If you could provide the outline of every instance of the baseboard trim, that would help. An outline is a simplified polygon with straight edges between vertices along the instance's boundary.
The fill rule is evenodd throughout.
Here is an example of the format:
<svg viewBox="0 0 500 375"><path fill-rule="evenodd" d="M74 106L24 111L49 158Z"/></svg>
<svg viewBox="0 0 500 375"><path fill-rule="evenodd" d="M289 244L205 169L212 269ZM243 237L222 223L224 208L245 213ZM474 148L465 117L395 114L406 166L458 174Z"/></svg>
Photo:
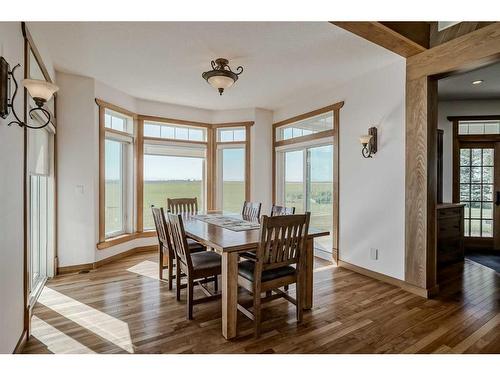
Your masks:
<svg viewBox="0 0 500 375"><path fill-rule="evenodd" d="M404 290L419 296L426 298L430 298L438 292L438 287L431 289L427 289L415 286L404 281L390 276L355 265L341 260L339 260L338 266L348 269L355 272L389 284L396 286Z"/></svg>
<svg viewBox="0 0 500 375"><path fill-rule="evenodd" d="M57 275L61 275L65 274L76 273L84 271L88 271L96 269L104 265L137 253L153 251L157 250L157 245L151 245L147 246L136 247L131 249L95 262L91 263L60 267L57 268Z"/></svg>
<svg viewBox="0 0 500 375"><path fill-rule="evenodd" d="M27 331L25 330L24 329L14 349L13 354L21 354L27 341Z"/></svg>

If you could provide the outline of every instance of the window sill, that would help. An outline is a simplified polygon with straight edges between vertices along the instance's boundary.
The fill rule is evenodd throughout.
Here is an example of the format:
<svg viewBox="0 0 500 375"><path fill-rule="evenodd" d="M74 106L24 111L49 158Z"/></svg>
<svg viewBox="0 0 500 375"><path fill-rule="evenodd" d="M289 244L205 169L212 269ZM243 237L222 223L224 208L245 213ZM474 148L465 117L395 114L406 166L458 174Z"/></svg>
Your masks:
<svg viewBox="0 0 500 375"><path fill-rule="evenodd" d="M97 249L100 250L106 249L113 246L130 241L136 239L140 238L155 237L157 232L153 230L151 231L139 232L123 234L115 237L108 238L104 241L97 243Z"/></svg>

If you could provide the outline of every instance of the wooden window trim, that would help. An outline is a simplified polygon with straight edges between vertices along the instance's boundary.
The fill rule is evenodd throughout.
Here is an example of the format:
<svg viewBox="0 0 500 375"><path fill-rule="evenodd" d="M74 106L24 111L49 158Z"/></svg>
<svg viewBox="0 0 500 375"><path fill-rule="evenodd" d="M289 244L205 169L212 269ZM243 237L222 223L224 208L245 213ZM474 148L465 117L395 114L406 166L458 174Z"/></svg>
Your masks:
<svg viewBox="0 0 500 375"><path fill-rule="evenodd" d="M97 249L101 250L139 238L152 237L156 235L155 231L148 230L144 231L143 215L144 173L144 141L165 141L180 144L206 145L206 157L207 209L212 210L216 208L216 159L217 143L216 138L217 128L230 127L246 127L246 140L235 142L222 142L226 144L239 144L244 145L246 154L245 167L245 199L250 201L251 183L250 157L251 153L250 144L250 130L255 121L248 121L224 123L208 123L162 117L138 114L121 107L98 98L94 98L99 110L99 224L99 234ZM134 193L135 232L122 234L115 237L105 237L105 164L104 156L105 147L106 132L131 137L134 141ZM182 140L169 138L149 137L144 137L144 125L145 121L206 129L207 141L200 141ZM134 130L133 134L105 127L105 113L106 109L113 111L132 118L134 123Z"/></svg>
<svg viewBox="0 0 500 375"><path fill-rule="evenodd" d="M276 196L277 190L276 183L276 174L277 170L276 165L276 149L281 146L300 143L329 137L333 137L333 197L334 201L333 218L333 234L332 232L333 243L332 256L337 265L340 258L339 243L339 138L340 110L343 106L345 102L341 101L331 105L286 119L272 125L272 202L276 205ZM328 130L308 135L285 140L277 141L276 136L276 129L283 126L331 111L333 112L333 129Z"/></svg>

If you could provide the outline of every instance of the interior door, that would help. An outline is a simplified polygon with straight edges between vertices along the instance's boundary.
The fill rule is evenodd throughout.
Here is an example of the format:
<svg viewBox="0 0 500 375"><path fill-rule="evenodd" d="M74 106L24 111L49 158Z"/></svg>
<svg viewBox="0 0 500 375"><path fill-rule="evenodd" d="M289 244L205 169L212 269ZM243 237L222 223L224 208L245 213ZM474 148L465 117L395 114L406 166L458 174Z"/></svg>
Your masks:
<svg viewBox="0 0 500 375"><path fill-rule="evenodd" d="M459 149L459 202L465 204L464 213L464 226L465 246L471 248L500 248L500 168L496 167L500 165L500 142L460 142Z"/></svg>

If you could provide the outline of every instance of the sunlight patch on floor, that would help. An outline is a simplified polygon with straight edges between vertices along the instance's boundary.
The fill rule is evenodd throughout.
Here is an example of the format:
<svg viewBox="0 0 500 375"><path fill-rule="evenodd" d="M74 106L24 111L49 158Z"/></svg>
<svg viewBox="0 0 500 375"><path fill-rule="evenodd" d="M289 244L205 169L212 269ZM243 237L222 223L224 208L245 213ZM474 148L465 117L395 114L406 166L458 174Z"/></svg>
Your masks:
<svg viewBox="0 0 500 375"><path fill-rule="evenodd" d="M314 272L319 272L324 271L330 269L336 268L339 267L335 264L330 264L328 265L314 268Z"/></svg>
<svg viewBox="0 0 500 375"><path fill-rule="evenodd" d="M130 353L134 353L128 324L114 317L100 311L54 290L49 287L45 287L39 298L38 302L97 335Z"/></svg>
<svg viewBox="0 0 500 375"><path fill-rule="evenodd" d="M45 345L46 345L48 350L56 354L88 354L95 353L94 351L42 320L35 316L33 316L31 322L31 335Z"/></svg>
<svg viewBox="0 0 500 375"><path fill-rule="evenodd" d="M127 269L127 271L132 272L138 274L142 276L149 277L158 280L158 263L148 260L146 260L133 266Z"/></svg>

